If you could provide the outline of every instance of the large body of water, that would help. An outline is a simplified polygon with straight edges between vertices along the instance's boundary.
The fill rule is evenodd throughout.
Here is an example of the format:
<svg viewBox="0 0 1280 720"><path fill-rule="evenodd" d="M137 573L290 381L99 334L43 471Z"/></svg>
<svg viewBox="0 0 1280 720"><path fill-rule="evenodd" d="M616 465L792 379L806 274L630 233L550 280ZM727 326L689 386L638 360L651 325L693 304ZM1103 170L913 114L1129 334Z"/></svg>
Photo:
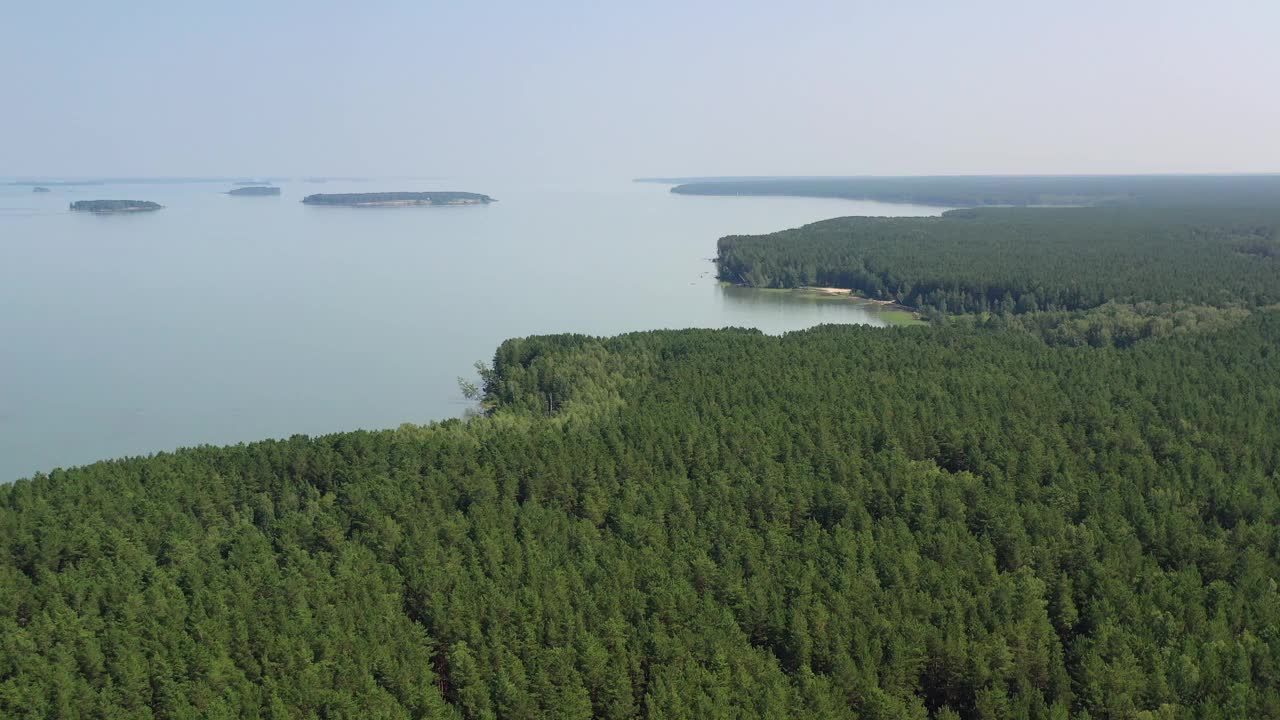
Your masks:
<svg viewBox="0 0 1280 720"><path fill-rule="evenodd" d="M722 198L672 195L666 186L620 182L614 187L504 187L476 183L370 182L285 183L280 197L228 197L226 183L60 187L44 195L18 185L0 188L0 482L101 459L190 446L426 422L460 414L466 407L455 382L508 337L566 331L603 335L658 328L750 326L775 334L827 322L880 323L873 309L852 303L810 301L719 286L713 276L716 239L725 234L768 232L841 215L920 215L940 213L938 208L805 198ZM488 206L359 209L303 206L300 197L313 192L451 189L489 193L500 201ZM167 206L159 212L100 216L66 211L71 199L151 199Z"/></svg>

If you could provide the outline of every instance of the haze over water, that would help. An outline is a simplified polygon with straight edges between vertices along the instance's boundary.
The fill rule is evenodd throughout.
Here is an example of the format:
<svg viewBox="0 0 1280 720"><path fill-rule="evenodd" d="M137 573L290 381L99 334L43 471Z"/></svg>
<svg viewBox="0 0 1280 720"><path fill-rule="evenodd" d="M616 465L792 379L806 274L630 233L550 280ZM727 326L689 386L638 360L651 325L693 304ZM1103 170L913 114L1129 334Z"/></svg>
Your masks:
<svg viewBox="0 0 1280 720"><path fill-rule="evenodd" d="M768 232L840 215L936 215L938 208L802 198L714 198L671 195L666 186L623 182L604 187L526 186L391 181L284 183L282 197L228 197L229 183L58 187L44 195L22 186L0 187L0 424L0 482L59 467L198 444L215 444L432 421L458 415L467 407L455 383L508 337L565 332L605 335L659 328L750 326L773 334L827 322L880 323L871 309L852 303L808 302L720 287L713 277L716 239L725 234ZM487 206L353 209L304 206L298 200L312 192L454 189L488 193L500 201ZM98 198L153 200L167 206L159 212L100 216L66 211L70 200Z"/></svg>

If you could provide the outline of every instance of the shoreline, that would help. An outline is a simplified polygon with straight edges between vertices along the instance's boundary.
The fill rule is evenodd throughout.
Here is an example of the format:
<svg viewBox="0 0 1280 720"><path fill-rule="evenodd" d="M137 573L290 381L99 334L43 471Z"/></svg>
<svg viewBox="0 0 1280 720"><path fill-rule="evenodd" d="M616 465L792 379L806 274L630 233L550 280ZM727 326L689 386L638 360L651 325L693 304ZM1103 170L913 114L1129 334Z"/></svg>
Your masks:
<svg viewBox="0 0 1280 720"><path fill-rule="evenodd" d="M918 309L890 300L881 300L864 297L847 288L812 286L802 286L791 288L762 288L720 279L720 285L763 292L788 293L832 300L846 300L876 306L878 310L886 314L890 323L896 325L915 324L926 325L930 324L921 315Z"/></svg>
<svg viewBox="0 0 1280 720"><path fill-rule="evenodd" d="M892 300L883 300L868 298L858 294L852 289L829 287L803 286L797 290L812 292L823 295L836 296L845 296L886 308L919 314L918 309Z"/></svg>

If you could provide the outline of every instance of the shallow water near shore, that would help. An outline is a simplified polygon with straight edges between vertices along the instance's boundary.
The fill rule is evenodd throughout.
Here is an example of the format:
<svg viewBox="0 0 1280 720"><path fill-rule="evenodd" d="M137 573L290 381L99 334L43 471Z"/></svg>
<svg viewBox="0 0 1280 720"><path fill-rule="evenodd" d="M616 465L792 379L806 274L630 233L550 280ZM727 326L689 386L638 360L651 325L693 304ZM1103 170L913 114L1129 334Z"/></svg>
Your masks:
<svg viewBox="0 0 1280 720"><path fill-rule="evenodd" d="M823 323L888 324L879 308L719 286L710 260L722 234L769 232L841 215L927 215L941 208L829 199L679 196L663 185L623 182L590 188L551 184L511 187L473 181L282 182L280 196L232 197L230 183L64 186L39 194L24 186L0 187L0 483L56 467L190 446L419 423L460 415L467 406L455 383L507 337L564 332L604 335L659 328L739 326L779 333ZM299 202L307 193L456 190L487 193L499 201L490 205L376 208L311 207ZM70 201L101 198L151 200L166 206L158 212L103 215L68 212Z"/></svg>

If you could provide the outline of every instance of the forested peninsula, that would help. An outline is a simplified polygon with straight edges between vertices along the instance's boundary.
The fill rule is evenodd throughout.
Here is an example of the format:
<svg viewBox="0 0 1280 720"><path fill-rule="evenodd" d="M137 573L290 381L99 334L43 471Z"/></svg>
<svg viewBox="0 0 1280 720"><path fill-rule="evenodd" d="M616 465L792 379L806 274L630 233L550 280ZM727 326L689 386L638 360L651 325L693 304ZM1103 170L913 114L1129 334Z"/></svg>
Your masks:
<svg viewBox="0 0 1280 720"><path fill-rule="evenodd" d="M474 192L395 192L373 193L317 194L307 196L301 201L307 204L361 207L386 206L451 205L486 204L495 201L491 196L475 193Z"/></svg>
<svg viewBox="0 0 1280 720"><path fill-rule="evenodd" d="M70 211L84 211L98 213L136 212L145 211L154 211L163 208L160 204L149 201L125 200L81 200L70 203Z"/></svg>
<svg viewBox="0 0 1280 720"><path fill-rule="evenodd" d="M189 449L50 472L0 489L0 716L570 718L1201 719L1280 718L1280 383L1279 206L1176 208L980 209L925 219L836 219L777 234L721 240L720 270L763 285L842 283L868 295L913 300L934 320L929 327L824 326L778 337L744 329L655 331L604 338L561 334L505 341L466 390L478 403L475 417L388 430Z"/></svg>
<svg viewBox="0 0 1280 720"><path fill-rule="evenodd" d="M1280 207L1246 208L1194 207L1158 208L1126 206L1053 209L990 208L952 211L930 218L838 218L763 236L729 236L719 240L716 262L722 280L758 287L830 286L851 289L873 299L891 300L937 314L1010 313L1087 310L1111 302L1185 303L1220 306L1258 306L1280 302L1280 237Z"/></svg>

